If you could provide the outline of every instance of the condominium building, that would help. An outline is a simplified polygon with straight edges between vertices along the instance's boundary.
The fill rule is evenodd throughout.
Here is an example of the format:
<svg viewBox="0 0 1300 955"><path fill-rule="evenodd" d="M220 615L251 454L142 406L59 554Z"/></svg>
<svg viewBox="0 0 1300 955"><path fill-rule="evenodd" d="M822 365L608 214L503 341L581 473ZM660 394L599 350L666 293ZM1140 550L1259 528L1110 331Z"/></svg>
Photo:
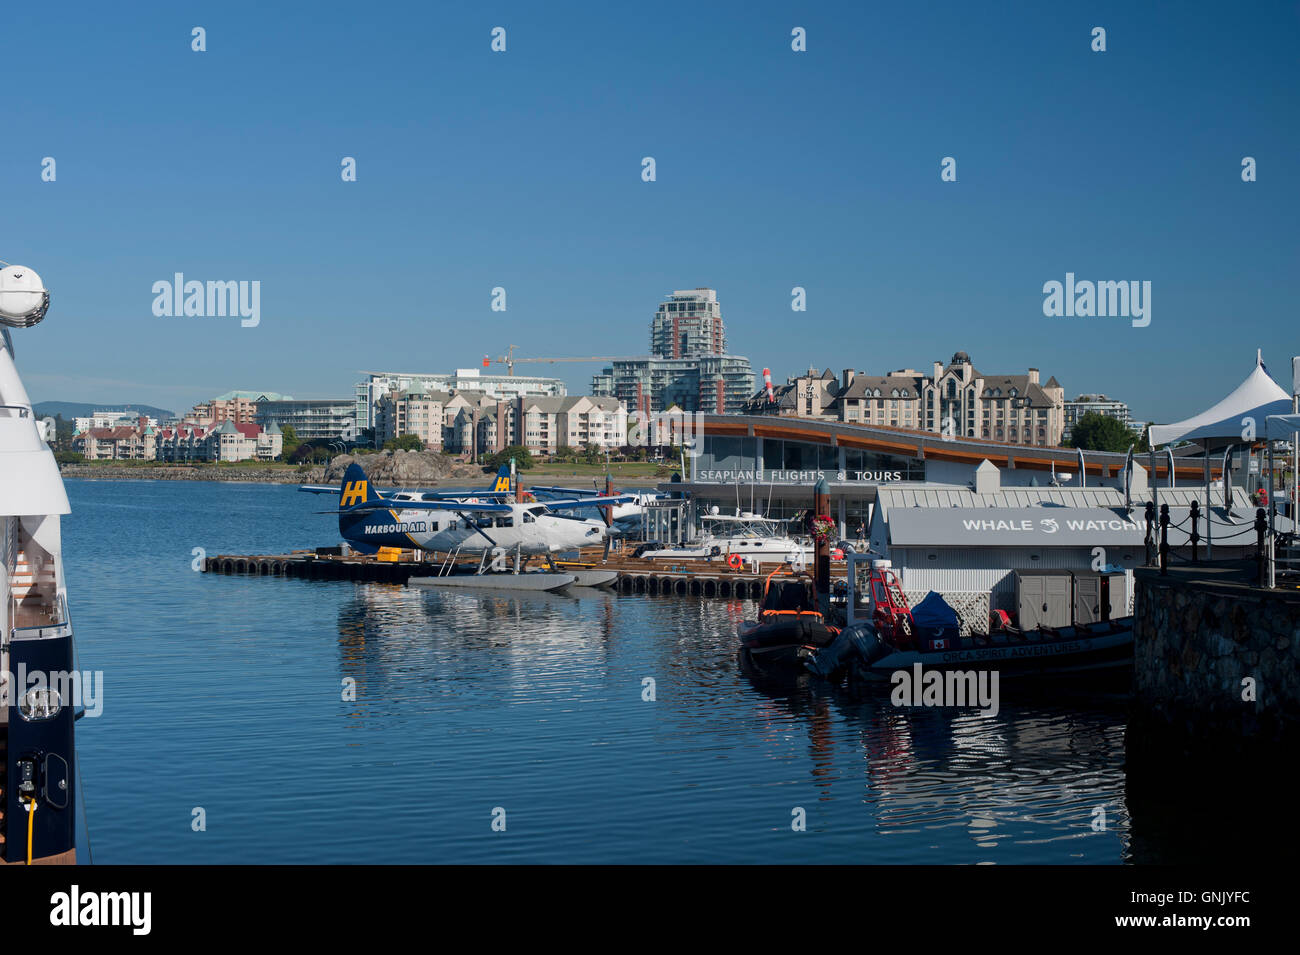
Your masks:
<svg viewBox="0 0 1300 955"><path fill-rule="evenodd" d="M675 407L687 412L739 413L752 392L754 383L752 366L747 358L726 354L677 359L651 357L619 360L592 378L592 392L595 396L616 398L631 410L646 413L660 412Z"/></svg>
<svg viewBox="0 0 1300 955"><path fill-rule="evenodd" d="M230 420L225 420L209 434L206 443L206 461L239 461L251 459L273 460L281 455L283 438L282 433L273 420L265 429L252 423L238 424Z"/></svg>
<svg viewBox="0 0 1300 955"><path fill-rule="evenodd" d="M448 452L473 456L483 452L499 450L513 443L513 405L516 400L498 398L479 391L463 391L450 395L444 406L443 449Z"/></svg>
<svg viewBox="0 0 1300 955"><path fill-rule="evenodd" d="M726 354L726 334L716 293L712 288L673 291L658 307L651 323L650 356L617 360L592 377L592 395L619 399L630 411L645 414L662 412L675 407L686 412L738 413L752 394L754 383L753 367L746 357Z"/></svg>
<svg viewBox="0 0 1300 955"><path fill-rule="evenodd" d="M622 447L627 441L627 408L621 401L607 397L588 397L540 398L531 396L516 400L513 419L515 428L514 443L528 447L533 453L549 455L562 447L583 448L590 444L602 448Z"/></svg>
<svg viewBox="0 0 1300 955"><path fill-rule="evenodd" d="M444 411L452 396L446 392L432 391L425 393L415 389L401 391L394 390L379 399L375 413L374 433L376 446L405 435L413 435L419 438L426 449L441 450L444 444Z"/></svg>
<svg viewBox="0 0 1300 955"><path fill-rule="evenodd" d="M1064 402L1064 422L1063 437L1067 438L1071 435L1074 424L1085 414L1094 413L1116 418L1127 428L1133 431L1134 425L1129 408L1125 402L1109 398L1103 394L1079 395L1072 401Z"/></svg>
<svg viewBox="0 0 1300 955"><path fill-rule="evenodd" d="M78 434L93 429L104 429L108 428L135 427L140 418L144 417L146 423L156 428L158 424L158 419L123 410L114 410L104 411L98 410L87 416L78 416L73 418L74 434Z"/></svg>
<svg viewBox="0 0 1300 955"><path fill-rule="evenodd" d="M270 461L280 457L283 449L283 435L274 421L265 428L251 423L238 424L228 418L215 428L187 425L161 429L158 434L157 447L157 460L172 462L197 461L220 462L234 462L252 459Z"/></svg>
<svg viewBox="0 0 1300 955"><path fill-rule="evenodd" d="M404 392L394 391L380 399L376 420L376 441L380 444L407 434L418 436L426 448L467 455L496 452L512 445L524 445L537 454L548 455L563 447L619 447L626 443L628 418L625 406L615 399L583 396L521 396L506 400L477 391L419 393L412 390Z"/></svg>
<svg viewBox="0 0 1300 955"><path fill-rule="evenodd" d="M721 355L726 353L725 328L715 290L708 288L673 291L659 306L651 323L651 352L655 357L676 359L702 355Z"/></svg>
<svg viewBox="0 0 1300 955"><path fill-rule="evenodd" d="M194 406L192 416L198 420L218 424L229 419L237 424L252 424L256 422L257 406L259 402L292 400L292 396L271 392L232 391Z"/></svg>
<svg viewBox="0 0 1300 955"><path fill-rule="evenodd" d="M355 402L352 398L322 399L272 400L258 402L254 422L266 428L273 423L282 429L291 425L300 441L354 441L357 435Z"/></svg>
<svg viewBox="0 0 1300 955"><path fill-rule="evenodd" d="M365 373L367 377L355 386L355 416L357 431L377 427L376 415L379 401L394 391L419 393L442 392L480 392L495 399L510 399L526 395L565 396L568 388L560 379L541 376L484 374L477 368L458 369L453 373Z"/></svg>
<svg viewBox="0 0 1300 955"><path fill-rule="evenodd" d="M88 460L155 460L157 433L146 417L140 417L133 426L93 427L74 435L72 442L72 450L80 453Z"/></svg>
<svg viewBox="0 0 1300 955"><path fill-rule="evenodd" d="M205 460L207 446L205 442L210 430L207 426L184 423L160 429L157 444L157 460L167 462Z"/></svg>
<svg viewBox="0 0 1300 955"><path fill-rule="evenodd" d="M986 374L976 370L967 352L956 352L948 364L934 362L929 376L908 367L875 377L846 368L839 379L829 369L791 378L770 397L762 390L745 403L744 413L808 417L931 432L954 437L986 439L1028 445L1059 446L1064 430L1064 390L1054 377L1043 383L1036 367L1018 375Z"/></svg>

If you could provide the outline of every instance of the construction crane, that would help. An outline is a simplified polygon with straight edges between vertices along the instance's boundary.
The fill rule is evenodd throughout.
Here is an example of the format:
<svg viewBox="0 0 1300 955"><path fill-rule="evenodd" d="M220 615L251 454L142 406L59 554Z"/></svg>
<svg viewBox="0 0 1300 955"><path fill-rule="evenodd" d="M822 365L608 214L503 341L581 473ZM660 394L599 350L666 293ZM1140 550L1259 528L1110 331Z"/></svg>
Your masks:
<svg viewBox="0 0 1300 955"><path fill-rule="evenodd" d="M633 360L628 356L594 356L572 357L538 358L513 358L517 345L508 345L507 355L492 359L486 354L483 358L483 367L488 368L492 362L506 365L510 376L514 375L514 364L519 363L546 363L569 362L606 362L622 360Z"/></svg>

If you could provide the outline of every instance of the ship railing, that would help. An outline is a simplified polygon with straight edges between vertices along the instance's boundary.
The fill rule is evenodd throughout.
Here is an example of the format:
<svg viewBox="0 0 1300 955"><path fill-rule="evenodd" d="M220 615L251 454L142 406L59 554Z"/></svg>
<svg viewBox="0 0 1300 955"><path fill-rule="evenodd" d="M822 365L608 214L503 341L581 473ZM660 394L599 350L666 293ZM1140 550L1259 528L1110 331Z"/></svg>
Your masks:
<svg viewBox="0 0 1300 955"><path fill-rule="evenodd" d="M14 640L39 639L66 636L71 630L71 623L64 594L59 594L55 603L52 621L44 624L22 627L10 626L4 642L6 646ZM10 597L9 618L11 623L16 620L18 600Z"/></svg>

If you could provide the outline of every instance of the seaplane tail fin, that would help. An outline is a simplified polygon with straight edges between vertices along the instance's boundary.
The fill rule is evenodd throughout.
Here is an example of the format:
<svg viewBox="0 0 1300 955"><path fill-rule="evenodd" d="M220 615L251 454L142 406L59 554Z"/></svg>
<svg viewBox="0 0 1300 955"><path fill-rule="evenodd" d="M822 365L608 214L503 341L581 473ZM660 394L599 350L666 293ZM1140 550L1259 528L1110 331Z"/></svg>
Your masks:
<svg viewBox="0 0 1300 955"><path fill-rule="evenodd" d="M339 507L340 511L347 511L359 506L378 500L380 496L372 491L367 477L360 465L354 462L347 469L342 480Z"/></svg>
<svg viewBox="0 0 1300 955"><path fill-rule="evenodd" d="M495 493L509 493L512 491L511 484L510 465L508 463L502 465L498 471L493 484L488 490Z"/></svg>

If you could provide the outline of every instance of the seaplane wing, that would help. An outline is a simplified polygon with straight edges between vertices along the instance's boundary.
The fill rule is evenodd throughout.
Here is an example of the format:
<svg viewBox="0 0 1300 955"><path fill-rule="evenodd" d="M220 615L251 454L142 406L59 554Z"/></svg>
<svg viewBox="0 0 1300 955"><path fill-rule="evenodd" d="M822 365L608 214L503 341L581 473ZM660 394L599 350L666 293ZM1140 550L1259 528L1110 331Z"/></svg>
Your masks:
<svg viewBox="0 0 1300 955"><path fill-rule="evenodd" d="M457 501L469 498L488 498L499 499L508 497L512 494L510 480L510 465L502 465L489 488L478 490L452 491L404 491L396 489L384 490L370 488L368 493L380 498L387 498L391 495L401 494L406 495L394 503L404 507L424 501ZM343 487L336 485L299 485L299 491L316 494L340 494L345 492L346 482Z"/></svg>
<svg viewBox="0 0 1300 955"><path fill-rule="evenodd" d="M510 513L512 508L509 504L492 502L467 502L455 500L425 501L415 501L384 499L376 499L350 505L343 505L343 509L352 512L371 510L391 510L395 511L422 510L453 512L471 512Z"/></svg>
<svg viewBox="0 0 1300 955"><path fill-rule="evenodd" d="M539 493L548 494L559 494L566 495L570 497L596 496L600 494L599 490L593 489L572 488L555 486L534 486L528 488L529 491L535 494Z"/></svg>
<svg viewBox="0 0 1300 955"><path fill-rule="evenodd" d="M598 496L567 500L544 500L539 502L550 510L560 510L604 506L628 503L635 499L630 495L614 495L612 496Z"/></svg>
<svg viewBox="0 0 1300 955"><path fill-rule="evenodd" d="M341 489L337 486L328 486L300 485L299 491L310 493L319 494L325 493L332 494L339 494Z"/></svg>
<svg viewBox="0 0 1300 955"><path fill-rule="evenodd" d="M449 501L453 502L470 498L491 498L500 499L512 496L511 491L460 491L424 492L422 496L425 500L440 501Z"/></svg>

